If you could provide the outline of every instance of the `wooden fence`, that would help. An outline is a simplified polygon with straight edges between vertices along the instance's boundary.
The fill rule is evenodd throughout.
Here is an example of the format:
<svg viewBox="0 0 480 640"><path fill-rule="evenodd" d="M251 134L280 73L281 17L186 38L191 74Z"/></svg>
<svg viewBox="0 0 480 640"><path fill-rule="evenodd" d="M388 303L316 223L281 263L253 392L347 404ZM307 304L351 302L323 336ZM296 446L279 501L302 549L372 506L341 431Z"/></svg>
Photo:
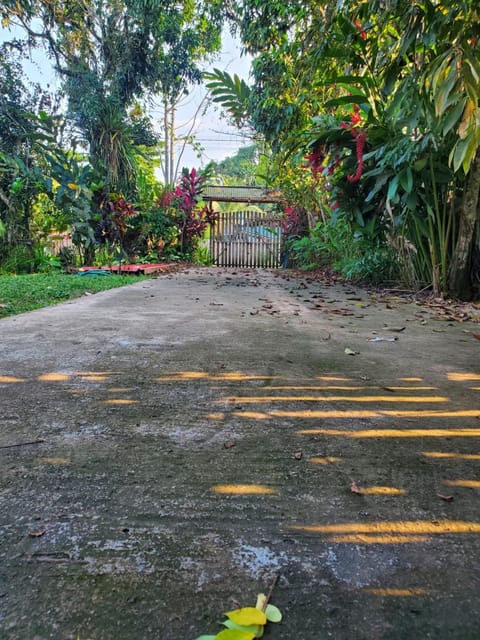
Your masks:
<svg viewBox="0 0 480 640"><path fill-rule="evenodd" d="M230 267L258 267L275 268L280 266L281 262L282 234L282 216L270 214L261 214L257 212L248 211L222 212L216 222L211 228L210 241L210 249L211 257L215 265Z"/></svg>

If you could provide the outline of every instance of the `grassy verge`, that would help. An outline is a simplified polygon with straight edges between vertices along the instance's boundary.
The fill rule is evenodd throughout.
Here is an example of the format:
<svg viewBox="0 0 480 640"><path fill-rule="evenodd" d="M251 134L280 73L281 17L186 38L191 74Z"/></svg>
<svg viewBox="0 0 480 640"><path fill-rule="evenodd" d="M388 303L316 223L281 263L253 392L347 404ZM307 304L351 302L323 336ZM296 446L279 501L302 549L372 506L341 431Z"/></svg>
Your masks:
<svg viewBox="0 0 480 640"><path fill-rule="evenodd" d="M146 278L142 276L112 275L95 277L60 274L36 274L34 275L0 276L0 318L56 304L82 295L86 293L94 293L134 283Z"/></svg>

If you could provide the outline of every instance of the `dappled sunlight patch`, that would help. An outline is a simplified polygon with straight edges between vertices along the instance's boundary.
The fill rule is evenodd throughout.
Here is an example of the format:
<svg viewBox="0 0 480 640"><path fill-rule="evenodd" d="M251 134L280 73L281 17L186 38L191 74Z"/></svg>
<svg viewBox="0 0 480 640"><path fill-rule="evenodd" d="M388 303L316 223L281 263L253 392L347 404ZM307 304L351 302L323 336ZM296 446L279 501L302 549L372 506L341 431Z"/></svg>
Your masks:
<svg viewBox="0 0 480 640"><path fill-rule="evenodd" d="M91 381L95 382L99 381L100 382L108 380L113 376L117 375L121 375L123 373L116 371L77 371L74 375L85 381Z"/></svg>
<svg viewBox="0 0 480 640"><path fill-rule="evenodd" d="M406 588L402 589L396 588L366 588L365 591L373 595L383 597L402 597L423 596L427 595L431 592L429 590L422 588Z"/></svg>
<svg viewBox="0 0 480 640"><path fill-rule="evenodd" d="M480 381L480 374L468 373L453 372L447 374L447 379L451 381L461 381L459 382L468 381Z"/></svg>
<svg viewBox="0 0 480 640"><path fill-rule="evenodd" d="M238 371L220 373L216 374L212 374L202 371L175 371L159 376L154 379L158 382L206 380L220 382L235 382L250 381L283 379L281 376L261 375L256 375Z"/></svg>
<svg viewBox="0 0 480 640"><path fill-rule="evenodd" d="M258 404L274 402L347 402L362 403L371 402L408 403L438 403L449 402L448 398L441 396L383 396L379 395L375 396L333 396L320 395L316 396L235 396L222 399L216 402L244 403L245 404Z"/></svg>
<svg viewBox="0 0 480 640"><path fill-rule="evenodd" d="M25 382L27 380L26 379L13 376L4 375L0 375L0 383L10 384L17 383Z"/></svg>
<svg viewBox="0 0 480 640"><path fill-rule="evenodd" d="M290 526L291 529L311 532L316 533L333 534L362 533L373 533L377 534L386 533L411 534L424 534L428 535L435 534L466 533L480 533L480 522L475 522L448 520L419 520L415 521L380 521L365 523L367 522L352 522L333 524Z"/></svg>
<svg viewBox="0 0 480 640"><path fill-rule="evenodd" d="M37 376L37 380L43 382L63 382L71 380L71 375L60 373L55 372L51 372Z"/></svg>
<svg viewBox="0 0 480 640"><path fill-rule="evenodd" d="M403 495L407 493L406 490L400 489L394 487L380 486L374 486L370 487L362 487L361 492L364 495Z"/></svg>
<svg viewBox="0 0 480 640"><path fill-rule="evenodd" d="M419 536L389 535L377 535L355 534L349 534L347 535L335 535L327 538L327 541L342 544L363 544L367 545L394 544L398 545L401 544L422 543L430 540L429 536Z"/></svg>
<svg viewBox="0 0 480 640"><path fill-rule="evenodd" d="M480 523L474 522L443 520L433 521L380 521L368 523L357 523L353 522L334 524L308 525L293 525L288 528L292 530L324 535L330 542L354 544L403 544L425 542L429 540L431 536L453 534L480 533Z"/></svg>
<svg viewBox="0 0 480 640"><path fill-rule="evenodd" d="M388 385L388 390L397 391L403 391L407 390L412 391L427 391L434 390L438 389L438 387L432 386L420 386L416 385L392 386ZM385 389L385 387L382 388ZM383 387L378 387L381 388Z"/></svg>
<svg viewBox="0 0 480 640"><path fill-rule="evenodd" d="M71 465L71 459L62 457L41 457L35 459L35 463L43 465L56 465L60 466L65 465Z"/></svg>
<svg viewBox="0 0 480 640"><path fill-rule="evenodd" d="M281 379L281 376L259 375L255 375L247 374L239 372L228 372L230 373L216 374L211 376L211 380L222 381L245 381L268 380Z"/></svg>
<svg viewBox="0 0 480 640"><path fill-rule="evenodd" d="M310 386L288 385L270 385L264 387L265 390L274 391L348 391L375 391L379 390L398 391L432 391L438 388L437 387L431 386L390 386L386 387L374 386L368 387L364 385L360 386L344 385L322 385ZM391 400L395 402L395 396L391 396Z"/></svg>
<svg viewBox="0 0 480 640"><path fill-rule="evenodd" d="M419 377L402 377L398 379L403 382L423 382L423 378Z"/></svg>
<svg viewBox="0 0 480 640"><path fill-rule="evenodd" d="M443 429L412 429L408 428L402 429L386 429L372 429L352 431L333 429L306 429L297 431L298 434L305 435L324 435L341 436L349 438L392 438L431 437L480 437L480 429L471 428Z"/></svg>
<svg viewBox="0 0 480 640"><path fill-rule="evenodd" d="M429 458L438 459L447 459L470 460L480 460L480 454L465 454L449 452L439 452L432 451L428 452L422 452L422 456Z"/></svg>
<svg viewBox="0 0 480 640"><path fill-rule="evenodd" d="M117 388L111 388L107 389L107 393L128 393L134 391L134 389L132 388L123 388L119 387Z"/></svg>
<svg viewBox="0 0 480 640"><path fill-rule="evenodd" d="M217 494L230 495L274 495L279 494L278 490L264 485L256 484L221 484L219 485L215 485L211 487L211 491Z"/></svg>
<svg viewBox="0 0 480 640"><path fill-rule="evenodd" d="M371 410L327 410L323 411L307 410L290 411L284 410L272 410L267 415L267 417L298 418L326 418L338 418L342 419L349 418L373 418L378 417L382 413Z"/></svg>
<svg viewBox="0 0 480 640"><path fill-rule="evenodd" d="M334 382L343 382L341 381L347 382L352 381L352 379L348 377L340 376L316 376L316 379L329 382L329 381Z"/></svg>
<svg viewBox="0 0 480 640"><path fill-rule="evenodd" d="M475 409L471 410L454 410L450 411L432 410L408 411L410 410L396 410L382 411L381 413L384 415L396 417L400 417L439 418L449 418L480 417L480 409Z"/></svg>
<svg viewBox="0 0 480 640"><path fill-rule="evenodd" d="M114 398L116 399L112 399L104 400L102 402L103 404L112 405L126 405L137 404L138 400L127 399L121 398Z"/></svg>
<svg viewBox="0 0 480 640"><path fill-rule="evenodd" d="M374 418L383 416L388 417L423 418L451 418L480 417L480 410L476 409L474 410L454 410L450 411L430 410L344 410L337 411L327 410L271 410L267 415L271 417L298 418L318 418L322 419L335 418Z"/></svg>
<svg viewBox="0 0 480 640"><path fill-rule="evenodd" d="M85 381L92 382L103 382L109 380L110 375L104 374L90 374L88 375L81 375L80 378Z"/></svg>
<svg viewBox="0 0 480 640"><path fill-rule="evenodd" d="M207 372L197 371L179 371L177 372L173 372L158 376L155 380L159 382L170 381L182 381L208 379L209 375Z"/></svg>
<svg viewBox="0 0 480 640"><path fill-rule="evenodd" d="M243 418L259 420L267 419L271 418L271 415L267 413L257 412L234 412L233 414L234 416Z"/></svg>
<svg viewBox="0 0 480 640"><path fill-rule="evenodd" d="M325 457L321 457L315 456L308 459L308 462L315 464L324 465L334 464L342 461L342 458L338 457L329 456Z"/></svg>
<svg viewBox="0 0 480 640"><path fill-rule="evenodd" d="M207 416L209 418L207 419L213 420L220 421L225 419L225 414L220 412L216 413L212 413Z"/></svg>
<svg viewBox="0 0 480 640"><path fill-rule="evenodd" d="M480 489L480 480L459 479L457 480L445 480L443 484L449 486Z"/></svg>
<svg viewBox="0 0 480 640"><path fill-rule="evenodd" d="M77 371L74 375L78 376L82 376L84 377L100 375L105 376L119 375L123 372L117 371L108 370L106 371Z"/></svg>

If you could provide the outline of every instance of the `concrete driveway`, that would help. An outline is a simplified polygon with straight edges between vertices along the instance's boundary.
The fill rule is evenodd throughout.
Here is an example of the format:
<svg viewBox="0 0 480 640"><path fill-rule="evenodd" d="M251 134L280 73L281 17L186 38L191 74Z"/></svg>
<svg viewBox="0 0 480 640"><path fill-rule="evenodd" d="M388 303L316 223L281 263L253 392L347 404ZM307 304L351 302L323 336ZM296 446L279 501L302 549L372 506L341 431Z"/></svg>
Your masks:
<svg viewBox="0 0 480 640"><path fill-rule="evenodd" d="M374 296L357 287L324 284L282 272L193 269L0 321L0 638L7 640L193 640L200 634L217 634L225 611L255 604L257 592L266 592L279 575L271 600L283 611L283 622L268 627L264 637L278 640L425 640L477 640L480 636L480 348L478 324L438 320L432 310L392 295Z"/></svg>

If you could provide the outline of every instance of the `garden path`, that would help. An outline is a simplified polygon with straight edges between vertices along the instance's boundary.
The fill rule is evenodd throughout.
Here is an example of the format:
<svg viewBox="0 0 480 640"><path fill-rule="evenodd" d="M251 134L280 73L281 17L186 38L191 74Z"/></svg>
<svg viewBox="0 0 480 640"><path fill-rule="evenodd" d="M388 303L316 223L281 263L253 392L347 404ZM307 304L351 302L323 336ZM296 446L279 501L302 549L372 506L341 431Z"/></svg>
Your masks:
<svg viewBox="0 0 480 640"><path fill-rule="evenodd" d="M439 319L434 310L404 298L282 272L193 268L1 321L0 406L0 638L7 640L148 640L192 640L202 633L217 634L223 611L249 605L279 577L271 599L283 612L284 620L265 633L274 640L410 640L414 638L474 640L480 626L478 557L480 549L480 348L477 324Z"/></svg>

